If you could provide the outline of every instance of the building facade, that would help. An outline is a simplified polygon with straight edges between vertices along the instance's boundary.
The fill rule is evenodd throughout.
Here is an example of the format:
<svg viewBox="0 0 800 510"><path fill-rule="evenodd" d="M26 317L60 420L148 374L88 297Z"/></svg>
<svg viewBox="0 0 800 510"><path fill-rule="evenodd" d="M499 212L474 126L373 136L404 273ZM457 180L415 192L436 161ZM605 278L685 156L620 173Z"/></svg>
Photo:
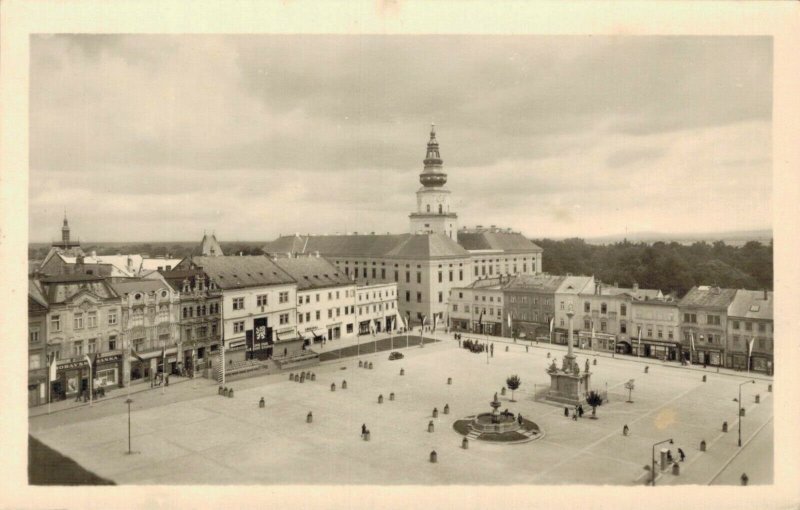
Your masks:
<svg viewBox="0 0 800 510"><path fill-rule="evenodd" d="M149 382L159 373L170 374L180 370L183 362L182 357L180 329L180 294L164 280L128 278L110 284L121 301L122 344L118 346L126 351L123 361L123 384Z"/></svg>
<svg viewBox="0 0 800 510"><path fill-rule="evenodd" d="M630 340L632 345L632 353L640 357L676 361L681 359L681 342L679 309L677 301L669 297L651 299L649 298L632 300L631 305L632 310L631 321L628 327Z"/></svg>
<svg viewBox="0 0 800 510"><path fill-rule="evenodd" d="M693 363L716 366L723 366L726 358L727 332L727 314L728 308L735 298L736 290L709 286L695 286L679 301L678 306L679 310L683 359Z"/></svg>
<svg viewBox="0 0 800 510"><path fill-rule="evenodd" d="M551 340L550 329L551 320L555 320L556 292L565 280L566 276L542 275L518 275L511 278L508 284L503 287L505 307L505 317L510 315L512 322L511 330L506 325L505 336L514 336L529 340L534 340L538 339L546 342Z"/></svg>
<svg viewBox="0 0 800 510"><path fill-rule="evenodd" d="M28 406L31 407L46 403L49 396L48 354L46 349L48 304L36 280L29 280L28 307Z"/></svg>
<svg viewBox="0 0 800 510"><path fill-rule="evenodd" d="M88 391L90 382L89 377L90 371L86 356L93 360L94 365L92 375L94 386L123 386L122 321L120 299L109 283L100 276L75 274L43 277L39 282L41 293L48 304L46 353L54 355L56 360L56 379L51 384L51 399L56 400L77 397Z"/></svg>
<svg viewBox="0 0 800 510"><path fill-rule="evenodd" d="M571 309L576 313L573 319L573 341L575 345L579 345L579 334L581 327L579 317L584 306L580 294L587 292L591 292L595 285L595 281L593 276L577 276L567 275L555 293L555 317L553 338L553 342L559 344L566 345L567 343L569 328L569 321L566 313Z"/></svg>
<svg viewBox="0 0 800 510"><path fill-rule="evenodd" d="M357 297L355 306L356 316L356 334L361 335L395 331L402 327L402 321L399 315L397 289L397 284L392 282L384 283L373 283L361 280L355 290Z"/></svg>
<svg viewBox="0 0 800 510"><path fill-rule="evenodd" d="M453 331L464 331L477 334L496 335L502 335L505 320L504 309L504 297L503 286L509 281L502 276L480 279L466 286L453 288L450 292L450 315L449 319L450 327Z"/></svg>
<svg viewBox="0 0 800 510"><path fill-rule="evenodd" d="M766 373L770 375L774 374L774 331L773 308L773 292L765 290L758 291L738 289L728 309L727 316L727 327L726 366L734 369L745 370L749 369L758 372Z"/></svg>

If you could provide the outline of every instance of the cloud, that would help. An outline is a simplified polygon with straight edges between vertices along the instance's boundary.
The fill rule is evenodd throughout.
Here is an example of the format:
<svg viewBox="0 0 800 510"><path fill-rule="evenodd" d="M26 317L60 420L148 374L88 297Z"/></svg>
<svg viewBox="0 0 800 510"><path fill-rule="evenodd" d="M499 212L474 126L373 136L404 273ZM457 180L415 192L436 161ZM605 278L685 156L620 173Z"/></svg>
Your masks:
<svg viewBox="0 0 800 510"><path fill-rule="evenodd" d="M771 225L771 39L759 37L635 37L266 35L262 36L58 35L31 38L30 233L34 241L56 236L63 207L69 207L74 228L85 239L148 240L193 238L214 227L222 237L267 239L281 232L406 231L430 122L436 123L454 202L463 224L506 224L532 235L590 235L648 226L665 230L728 229Z"/></svg>

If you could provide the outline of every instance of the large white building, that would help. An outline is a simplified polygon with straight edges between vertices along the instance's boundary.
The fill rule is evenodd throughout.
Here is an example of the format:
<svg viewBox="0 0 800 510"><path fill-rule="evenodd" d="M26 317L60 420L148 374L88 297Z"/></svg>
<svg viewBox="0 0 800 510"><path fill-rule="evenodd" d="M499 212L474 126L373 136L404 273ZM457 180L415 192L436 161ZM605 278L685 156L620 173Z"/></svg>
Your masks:
<svg viewBox="0 0 800 510"><path fill-rule="evenodd" d="M459 228L457 215L450 205L450 194L435 132L432 128L428 143L423 172L418 176L422 187L417 190L416 211L410 214L410 233L391 235L359 234L337 235L300 235L282 236L264 246L264 253L280 256L318 253L325 256L349 276L355 274L374 283L396 283L400 313L411 318L412 323L419 324L423 317L443 323L447 315L447 300L452 288L467 286L478 278L504 275L541 273L542 249L519 233L497 227L469 229Z"/></svg>

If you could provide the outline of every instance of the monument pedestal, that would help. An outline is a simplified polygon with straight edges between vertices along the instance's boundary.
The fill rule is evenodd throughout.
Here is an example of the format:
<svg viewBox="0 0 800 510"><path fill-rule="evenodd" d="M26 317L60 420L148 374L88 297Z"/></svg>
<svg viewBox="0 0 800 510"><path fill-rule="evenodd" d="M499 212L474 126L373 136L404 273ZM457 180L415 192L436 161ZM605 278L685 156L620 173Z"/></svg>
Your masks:
<svg viewBox="0 0 800 510"><path fill-rule="evenodd" d="M589 383L591 374L587 371L581 372L575 362L574 356L568 355L564 357L564 362L561 370L556 369L554 361L548 370L551 380L551 386L545 398L550 401L574 406L584 403L589 390Z"/></svg>

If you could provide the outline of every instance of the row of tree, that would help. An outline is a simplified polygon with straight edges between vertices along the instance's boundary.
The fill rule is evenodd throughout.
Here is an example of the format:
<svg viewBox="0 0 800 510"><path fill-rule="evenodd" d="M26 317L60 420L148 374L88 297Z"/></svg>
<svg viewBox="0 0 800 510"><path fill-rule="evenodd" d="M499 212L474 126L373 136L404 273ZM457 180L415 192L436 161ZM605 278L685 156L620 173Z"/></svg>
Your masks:
<svg viewBox="0 0 800 510"><path fill-rule="evenodd" d="M544 250L543 271L552 274L592 275L606 283L629 287L635 282L642 288L659 289L666 293L674 293L680 298L695 285L715 285L726 288L773 289L773 242L766 245L753 240L741 246L731 246L720 240L713 243L697 242L687 246L676 242L634 243L626 241L604 245L591 245L580 239L574 238L557 241L548 239L534 240Z"/></svg>

